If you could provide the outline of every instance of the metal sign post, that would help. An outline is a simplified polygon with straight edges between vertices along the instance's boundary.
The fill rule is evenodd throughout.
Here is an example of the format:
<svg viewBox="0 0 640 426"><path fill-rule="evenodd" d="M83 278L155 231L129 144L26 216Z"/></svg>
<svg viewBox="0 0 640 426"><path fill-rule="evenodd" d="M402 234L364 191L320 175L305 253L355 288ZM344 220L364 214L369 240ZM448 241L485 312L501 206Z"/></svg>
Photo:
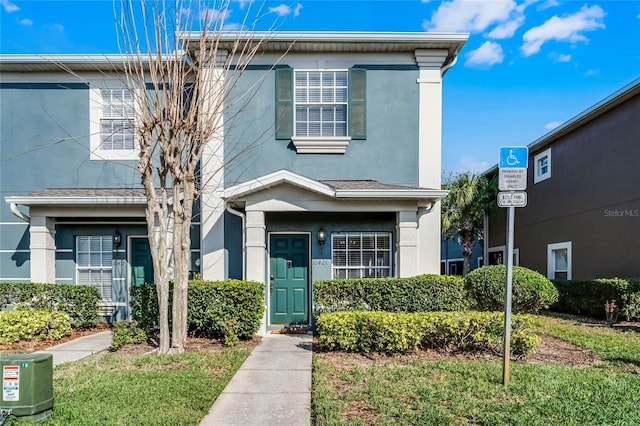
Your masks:
<svg viewBox="0 0 640 426"><path fill-rule="evenodd" d="M510 378L510 349L511 327L512 293L512 279L515 211L515 207L525 207L527 203L526 193L521 191L526 190L526 183L528 160L528 147L500 147L499 174L499 190L509 192L499 192L497 201L499 206L508 208L507 223L506 273L504 330L503 337L503 385L508 385Z"/></svg>
<svg viewBox="0 0 640 426"><path fill-rule="evenodd" d="M514 225L515 211L515 206L508 207L507 230L507 248L506 259L507 257L506 272L505 301L505 315L503 341L503 385L508 385L510 376L510 348L511 326L512 294L512 280L513 258Z"/></svg>

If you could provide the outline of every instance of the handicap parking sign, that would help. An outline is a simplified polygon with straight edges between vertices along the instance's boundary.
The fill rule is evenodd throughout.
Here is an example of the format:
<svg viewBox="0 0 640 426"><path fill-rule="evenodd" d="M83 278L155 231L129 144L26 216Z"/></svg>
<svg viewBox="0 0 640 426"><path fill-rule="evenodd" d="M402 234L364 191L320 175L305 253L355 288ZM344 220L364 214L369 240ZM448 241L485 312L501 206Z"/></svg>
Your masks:
<svg viewBox="0 0 640 426"><path fill-rule="evenodd" d="M499 169L526 169L528 165L528 147L501 147L499 153Z"/></svg>

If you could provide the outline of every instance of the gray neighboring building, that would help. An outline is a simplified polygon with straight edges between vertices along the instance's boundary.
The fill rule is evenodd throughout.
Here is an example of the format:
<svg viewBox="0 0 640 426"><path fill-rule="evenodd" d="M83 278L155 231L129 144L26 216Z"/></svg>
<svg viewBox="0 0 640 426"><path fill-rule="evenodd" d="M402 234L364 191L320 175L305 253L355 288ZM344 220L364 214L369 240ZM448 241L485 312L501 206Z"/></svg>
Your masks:
<svg viewBox="0 0 640 426"><path fill-rule="evenodd" d="M308 323L312 317L313 282L323 279L361 277L407 276L440 272L440 199L447 194L441 188L442 77L453 65L469 34L449 33L272 33L225 100L224 128L208 146L202 160L202 182L220 182L217 188L204 188L192 228L191 271L207 279L243 278L265 283L265 314L260 333L291 323ZM95 285L102 293L103 314L114 319L127 317L129 287L152 279L145 219L145 199L136 168L138 155L133 128L135 104L120 80L122 57L70 55L0 55L0 137L2 141L0 182L0 282L48 282ZM231 48L241 34L224 33L219 49ZM210 85L215 85L222 61L211 61ZM185 42L197 42L199 34L185 34Z"/></svg>
<svg viewBox="0 0 640 426"><path fill-rule="evenodd" d="M610 277L640 277L640 144L640 79L638 79L529 145L529 162L527 184L528 204L523 208L515 208L515 263L538 271L552 279L588 279ZM506 209L501 210L489 220L488 263L504 259L506 224ZM497 166L485 173L489 175L497 174Z"/></svg>

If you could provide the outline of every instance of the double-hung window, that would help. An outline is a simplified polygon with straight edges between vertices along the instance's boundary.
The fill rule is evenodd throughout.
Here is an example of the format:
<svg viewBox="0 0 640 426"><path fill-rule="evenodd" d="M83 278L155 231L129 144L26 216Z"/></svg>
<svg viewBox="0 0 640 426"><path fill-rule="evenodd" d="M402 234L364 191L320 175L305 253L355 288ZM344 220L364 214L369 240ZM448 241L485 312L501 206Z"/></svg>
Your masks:
<svg viewBox="0 0 640 426"><path fill-rule="evenodd" d="M319 153L330 153L339 154L345 152L352 139L366 139L366 69L360 68L329 70L309 70L305 69L295 70L286 67L276 69L276 139L292 140L298 154Z"/></svg>
<svg viewBox="0 0 640 426"><path fill-rule="evenodd" d="M565 242L550 244L548 245L547 260L548 267L547 270L547 276L549 279L570 280L572 276L571 258L572 256L572 242Z"/></svg>
<svg viewBox="0 0 640 426"><path fill-rule="evenodd" d="M116 160L137 159L137 153L135 131L135 100L132 92L126 89L103 88L91 89L91 159L98 160Z"/></svg>
<svg viewBox="0 0 640 426"><path fill-rule="evenodd" d="M551 176L551 148L545 150L534 156L534 184L550 178Z"/></svg>
<svg viewBox="0 0 640 426"><path fill-rule="evenodd" d="M78 236L76 242L76 254L77 284L90 285L97 287L101 294L103 300L112 301L112 278L113 256L113 245L111 236Z"/></svg>
<svg viewBox="0 0 640 426"><path fill-rule="evenodd" d="M391 277L391 233L385 232L345 232L345 233L332 233L332 255L333 279Z"/></svg>
<svg viewBox="0 0 640 426"><path fill-rule="evenodd" d="M347 136L348 78L348 71L295 71L295 135L302 137L332 137Z"/></svg>

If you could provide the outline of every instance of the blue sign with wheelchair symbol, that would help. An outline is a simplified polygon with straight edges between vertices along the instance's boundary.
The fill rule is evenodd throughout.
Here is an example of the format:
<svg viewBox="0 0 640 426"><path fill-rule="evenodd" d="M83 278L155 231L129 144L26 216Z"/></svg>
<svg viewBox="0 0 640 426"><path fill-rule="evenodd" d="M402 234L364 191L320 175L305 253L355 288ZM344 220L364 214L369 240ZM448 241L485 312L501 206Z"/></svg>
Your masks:
<svg viewBox="0 0 640 426"><path fill-rule="evenodd" d="M499 153L499 168L512 169L526 169L528 165L528 147L501 147Z"/></svg>

